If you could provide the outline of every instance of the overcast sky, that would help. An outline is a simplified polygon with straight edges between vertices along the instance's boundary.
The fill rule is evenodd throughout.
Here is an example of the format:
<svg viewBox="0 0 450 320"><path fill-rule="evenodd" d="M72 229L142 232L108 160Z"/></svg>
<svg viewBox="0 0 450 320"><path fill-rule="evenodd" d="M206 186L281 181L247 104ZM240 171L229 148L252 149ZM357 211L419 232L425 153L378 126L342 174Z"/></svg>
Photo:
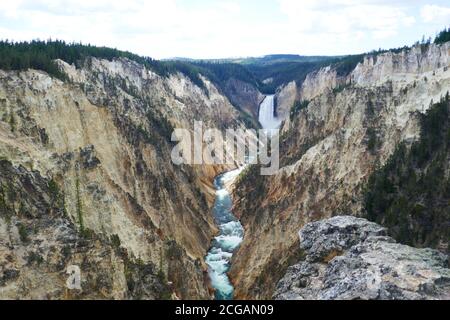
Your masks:
<svg viewBox="0 0 450 320"><path fill-rule="evenodd" d="M49 39L60 39L113 47L157 58L181 57L208 58L255 56L276 53L290 53L306 55L335 55L365 52L373 49L398 47L411 44L425 35L434 36L436 32L450 25L450 2L446 0L251 0L62 0L0 0L0 38L14 40Z"/></svg>

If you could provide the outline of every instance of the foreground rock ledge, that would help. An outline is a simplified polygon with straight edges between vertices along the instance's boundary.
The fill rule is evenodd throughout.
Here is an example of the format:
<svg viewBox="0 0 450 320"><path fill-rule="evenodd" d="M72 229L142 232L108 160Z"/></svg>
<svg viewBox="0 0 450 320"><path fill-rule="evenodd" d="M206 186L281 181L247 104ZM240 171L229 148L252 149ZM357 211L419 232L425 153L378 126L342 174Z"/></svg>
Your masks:
<svg viewBox="0 0 450 320"><path fill-rule="evenodd" d="M307 224L304 228L299 231L300 243L300 249L304 254L302 261L290 267L282 280L278 283L274 298L278 300L332 299L450 299L450 271L448 264L448 257L444 254L432 249L419 249L399 244L386 235L386 229L376 224L363 219L349 216L338 216L329 219Z"/></svg>

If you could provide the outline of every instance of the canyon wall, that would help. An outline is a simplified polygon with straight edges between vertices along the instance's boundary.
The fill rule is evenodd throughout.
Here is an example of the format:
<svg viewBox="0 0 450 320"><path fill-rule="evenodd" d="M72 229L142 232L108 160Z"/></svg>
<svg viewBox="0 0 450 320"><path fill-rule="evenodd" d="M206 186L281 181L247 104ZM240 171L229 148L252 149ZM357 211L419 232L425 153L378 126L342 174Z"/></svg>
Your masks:
<svg viewBox="0 0 450 320"><path fill-rule="evenodd" d="M298 89L297 82L293 81L281 87L277 92L275 96L277 117L281 120L285 120L289 118L290 113L291 109L295 102L299 99Z"/></svg>
<svg viewBox="0 0 450 320"><path fill-rule="evenodd" d="M238 107L248 114L251 115L254 120L258 120L258 112L260 103L263 101L264 97L255 86L249 83L238 80L234 78L229 78L225 83L222 89L226 95L234 105Z"/></svg>
<svg viewBox="0 0 450 320"><path fill-rule="evenodd" d="M208 79L203 78L204 88L200 88L179 72L166 77L159 76L138 63L122 58L109 61L89 57L79 68L61 61L57 63L68 76L68 81L62 82L41 71L0 71L0 153L1 160L0 187L0 266L3 276L0 282L0 298L71 298L74 294L66 291L66 270L69 265L77 265L81 268L82 292L75 292L75 298L162 298L207 299L212 298L203 259L216 230L210 210L215 196L211 182L216 174L233 166L176 166L170 161L172 128L193 128L193 120L202 120L206 126L222 129L229 127L244 127L239 113Z"/></svg>

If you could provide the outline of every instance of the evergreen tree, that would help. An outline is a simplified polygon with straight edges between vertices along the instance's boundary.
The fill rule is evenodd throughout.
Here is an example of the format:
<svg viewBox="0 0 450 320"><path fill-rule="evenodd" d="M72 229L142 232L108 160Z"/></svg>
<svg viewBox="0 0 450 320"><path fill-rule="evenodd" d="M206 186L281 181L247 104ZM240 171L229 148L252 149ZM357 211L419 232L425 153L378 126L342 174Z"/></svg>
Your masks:
<svg viewBox="0 0 450 320"><path fill-rule="evenodd" d="M447 28L438 33L438 34L436 37L434 42L437 44L441 44L450 41L450 27L448 28Z"/></svg>

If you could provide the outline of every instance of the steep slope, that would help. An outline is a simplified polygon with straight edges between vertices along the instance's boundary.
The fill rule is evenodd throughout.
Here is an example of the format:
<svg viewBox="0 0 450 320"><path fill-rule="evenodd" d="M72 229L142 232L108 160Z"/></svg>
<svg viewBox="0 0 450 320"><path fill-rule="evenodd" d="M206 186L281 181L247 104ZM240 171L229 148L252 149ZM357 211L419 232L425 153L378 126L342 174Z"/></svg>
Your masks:
<svg viewBox="0 0 450 320"><path fill-rule="evenodd" d="M258 117L258 107L264 97L260 90L261 84L249 70L241 65L233 63L215 63L202 61L200 62L195 62L194 65L199 68L230 101L237 109L241 111L243 119L246 123L248 127L253 127L257 128L259 125L257 121Z"/></svg>
<svg viewBox="0 0 450 320"><path fill-rule="evenodd" d="M420 122L421 126L420 139L410 146L404 143L400 144L384 166L378 169L370 176L368 184L364 194L364 207L370 220L380 223L387 227L391 235L399 241L417 247L433 247L449 254L450 224L450 98L448 92L446 97L431 107L426 114L421 116Z"/></svg>
<svg viewBox="0 0 450 320"><path fill-rule="evenodd" d="M298 85L299 85L296 81L292 81L280 87L277 91L275 95L276 115L279 119L284 121L289 118L291 111L292 107L299 99L299 90Z"/></svg>
<svg viewBox="0 0 450 320"><path fill-rule="evenodd" d="M276 176L262 177L256 167L250 168L237 184L234 194L235 205L234 212L240 217L245 230L245 238L234 259L230 277L236 286L236 298L270 298L275 290L275 285L288 266L296 260L298 241L296 233L305 223L339 214L359 215L362 211L362 187L377 165L383 165L401 141L412 141L419 136L420 130L418 112L423 114L430 106L430 102L439 100L450 89L450 74L449 67L450 43L439 45L421 45L398 52L390 52L364 58L349 75L343 76L336 68L326 68L308 75L300 90L300 97L305 103L284 123L280 149L280 162L283 167Z"/></svg>
<svg viewBox="0 0 450 320"><path fill-rule="evenodd" d="M216 231L210 212L214 195L211 183L215 174L227 168L218 166L176 166L171 162L170 155L173 144L170 140L173 127L193 129L193 120L203 120L206 126L219 128L243 126L239 114L224 96L204 77L202 89L181 73L161 77L138 63L125 58L107 60L88 58L77 68L62 61L57 63L69 80L63 82L40 71L0 71L0 155L8 164L1 167L2 204L0 269L4 275L7 270L20 270L20 277L2 277L2 297L37 298L48 292L47 298L64 298L65 271L69 263L80 263L83 292L76 297L83 298L97 297L110 298L137 297L151 298L166 297L167 278L171 285L169 295L173 293L180 298L210 298L205 266L203 262L210 240ZM115 271L105 281L115 289L106 291L94 285L90 266L96 261ZM42 258L38 267L26 263L26 256L37 253ZM141 278L131 272L126 266L135 265L144 270ZM51 253L64 247L66 258L52 258ZM48 276L54 280L42 288L33 286ZM58 205L51 198L52 190L44 190L46 186L53 190L59 190ZM22 186L8 187L21 176ZM26 230L26 237L17 237L17 230ZM61 226L68 226L68 231L59 237ZM120 250L127 254L119 258L114 252ZM41 189L43 200L33 200L39 193ZM87 242L87 247L79 247L79 243ZM152 282L158 289L152 292ZM54 215L58 219L49 223ZM90 241L79 239L100 239Z"/></svg>
<svg viewBox="0 0 450 320"><path fill-rule="evenodd" d="M0 160L0 264L1 268L0 291L2 299L77 299L81 298L96 299L114 298L119 299L166 299L171 297L171 290L163 273L153 264L135 260L129 255L126 249L120 248L120 239L115 235L109 238L104 235L98 236L93 233L80 233L76 225L72 223L65 208L64 195L53 180L42 177L38 171L30 171L22 166L16 167L6 160ZM68 266L80 266L82 273L82 290L68 290L66 283Z"/></svg>

